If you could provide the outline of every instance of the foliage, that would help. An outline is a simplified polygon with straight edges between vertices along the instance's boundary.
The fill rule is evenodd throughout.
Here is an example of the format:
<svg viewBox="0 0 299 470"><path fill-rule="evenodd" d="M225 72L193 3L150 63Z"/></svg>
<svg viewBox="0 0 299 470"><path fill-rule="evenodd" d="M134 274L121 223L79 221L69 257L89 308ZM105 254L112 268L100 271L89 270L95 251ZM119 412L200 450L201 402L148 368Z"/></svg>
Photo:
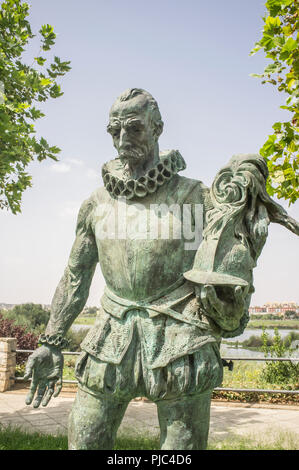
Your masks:
<svg viewBox="0 0 299 470"><path fill-rule="evenodd" d="M299 145L299 25L299 0L268 0L265 5L268 11L267 16L263 17L264 25L261 41L257 42L251 52L253 54L262 49L271 61L265 68L263 74L250 74L262 79L262 84L269 83L277 87L278 91L287 94L286 104L280 107L292 113L290 119L284 122L277 122L272 126L274 133L270 135L260 150L261 155L266 159L269 171L269 176L267 184L267 190L270 195L288 200L290 204L295 202L299 196L299 177L298 173L299 161L298 153Z"/></svg>
<svg viewBox="0 0 299 470"><path fill-rule="evenodd" d="M67 333L66 338L69 342L68 348L66 348L70 351L74 351L75 352L80 351L80 345L83 340L88 332L88 328L80 328L77 330L70 329Z"/></svg>
<svg viewBox="0 0 299 470"><path fill-rule="evenodd" d="M1 2L0 11L0 154L0 208L6 208L15 214L21 211L21 200L24 190L31 186L31 176L27 173L26 168L30 162L36 159L40 161L49 158L56 160L60 149L55 146L50 146L43 136L38 140L35 136L35 122L45 115L36 107L37 103L45 102L50 98L60 97L63 93L56 79L70 70L69 62L63 62L56 56L51 64L45 56L55 43L56 35L51 25L42 25L39 31L40 35L40 49L31 66L22 62L22 56L29 41L35 37L27 18L29 14L29 5L19 0L6 0Z"/></svg>
<svg viewBox="0 0 299 470"><path fill-rule="evenodd" d="M244 348L259 348L263 346L263 340L260 336L252 335L246 340L245 340L241 343ZM272 342L271 338L267 338L267 344L269 347L272 343Z"/></svg>
<svg viewBox="0 0 299 470"><path fill-rule="evenodd" d="M95 316L97 313L99 309L98 307L94 306L92 307L86 307L84 308L82 313L80 314L82 315L86 315Z"/></svg>
<svg viewBox="0 0 299 470"><path fill-rule="evenodd" d="M260 320L279 320L277 314L265 313L267 314L258 314L254 313L256 314L251 314L250 318L255 320L259 319Z"/></svg>
<svg viewBox="0 0 299 470"><path fill-rule="evenodd" d="M29 330L36 333L40 333L44 330L45 326L48 322L50 314L50 311L43 308L41 304L28 303L24 304L17 305L10 310L6 311L2 311L3 317L13 320L16 325L25 326Z"/></svg>
<svg viewBox="0 0 299 470"><path fill-rule="evenodd" d="M299 323L298 319L291 319L293 320L288 319L270 320L266 320L263 318L260 320L251 319L248 325L249 328L260 329L266 327L264 328L269 328L274 329L276 326L280 329L298 329L299 327Z"/></svg>
<svg viewBox="0 0 299 470"><path fill-rule="evenodd" d="M299 386L299 364L291 361L270 361L272 362L267 362L262 372L262 375L267 382L274 384L291 384L295 386L295 388ZM263 347L262 349L265 354L265 358L269 356L274 358L277 357L291 357L295 350L292 346L291 343L294 336L290 337L288 341L286 342L282 340L277 328L275 328L274 335L273 344L268 347L268 334L265 329L262 334L263 342Z"/></svg>
<svg viewBox="0 0 299 470"><path fill-rule="evenodd" d="M74 324L79 325L83 325L90 326L94 325L96 317L93 315L79 315L74 322Z"/></svg>
<svg viewBox="0 0 299 470"><path fill-rule="evenodd" d="M284 316L285 318L289 318L293 319L294 318L299 317L299 314L295 313L297 312L293 310L287 310L286 312L285 310Z"/></svg>
<svg viewBox="0 0 299 470"><path fill-rule="evenodd" d="M0 337L12 337L17 339L17 348L20 349L33 350L37 348L38 342L38 336L32 332L28 332L26 328L15 324L14 321L3 317L3 316L0 312ZM17 354L16 358L17 364L21 364L25 362L28 358L28 354Z"/></svg>

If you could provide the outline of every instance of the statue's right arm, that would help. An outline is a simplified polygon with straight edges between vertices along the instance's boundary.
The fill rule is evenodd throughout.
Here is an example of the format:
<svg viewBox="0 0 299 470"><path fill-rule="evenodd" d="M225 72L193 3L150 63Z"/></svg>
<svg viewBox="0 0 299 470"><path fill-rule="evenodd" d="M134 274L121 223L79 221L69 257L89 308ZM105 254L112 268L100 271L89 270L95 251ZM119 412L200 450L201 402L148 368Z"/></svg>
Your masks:
<svg viewBox="0 0 299 470"><path fill-rule="evenodd" d="M91 283L98 260L98 253L94 234L91 225L91 219L94 205L92 200L86 200L81 206L78 217L76 231L76 237L72 247L67 266L61 279L57 287L52 301L50 318L45 333L45 338L64 337L70 326L82 310L87 300Z"/></svg>
<svg viewBox="0 0 299 470"><path fill-rule="evenodd" d="M28 358L24 379L32 378L29 394L26 399L26 404L30 404L36 394L33 406L38 407L42 401L43 406L47 405L52 395L57 396L62 388L63 357L61 350L65 344L64 336L75 319L83 309L89 294L89 290L98 259L97 248L91 222L94 205L93 200L89 199L82 204L78 217L76 231L76 237L69 258L67 266L55 292L51 306L50 318L44 335L40 337L41 346Z"/></svg>

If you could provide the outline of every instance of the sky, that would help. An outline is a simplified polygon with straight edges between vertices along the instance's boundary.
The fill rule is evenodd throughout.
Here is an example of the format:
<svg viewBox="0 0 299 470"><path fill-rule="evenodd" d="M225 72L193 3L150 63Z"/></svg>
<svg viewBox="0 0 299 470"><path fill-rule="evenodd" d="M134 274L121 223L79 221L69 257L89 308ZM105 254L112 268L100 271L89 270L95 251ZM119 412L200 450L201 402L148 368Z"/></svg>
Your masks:
<svg viewBox="0 0 299 470"><path fill-rule="evenodd" d="M45 137L49 143L61 147L59 161L32 162L27 169L33 177L33 186L24 193L21 214L15 215L0 210L0 303L22 303L29 302L49 304L65 268L74 238L77 214L81 203L101 184L101 165L116 156L110 135L106 131L110 107L118 95L127 88L137 87L149 91L158 102L164 123L164 131L160 138L160 149L178 149L187 163L187 169L180 174L211 184L217 172L236 153L258 153L275 121L289 119L288 113L278 107L285 101L272 85L263 85L249 74L262 72L267 62L262 52L250 57L249 52L260 38L263 26L264 0L215 0L211 2L196 0L80 0L31 0L30 24L36 34L42 24L51 24L57 34L56 45L46 57L58 56L63 60L71 60L72 70L60 81L64 94L61 98L44 103L42 108L46 116L36 124L37 135ZM268 240L254 271L255 292L250 305L261 305L266 302L299 301L298 276L298 241L295 235L279 225L270 224ZM98 305L103 291L104 279L97 267L86 305ZM35 38L23 58L29 62L39 53L39 42ZM281 199L279 203L295 218L299 219L299 202L290 207Z"/></svg>

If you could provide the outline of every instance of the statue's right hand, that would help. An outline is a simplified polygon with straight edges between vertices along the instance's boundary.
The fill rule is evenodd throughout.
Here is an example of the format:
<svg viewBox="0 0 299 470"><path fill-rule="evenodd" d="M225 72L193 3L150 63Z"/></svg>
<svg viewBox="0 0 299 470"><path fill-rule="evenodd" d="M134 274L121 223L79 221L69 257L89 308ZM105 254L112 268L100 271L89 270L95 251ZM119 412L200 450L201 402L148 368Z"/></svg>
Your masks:
<svg viewBox="0 0 299 470"><path fill-rule="evenodd" d="M43 345L30 355L26 365L24 380L28 380L31 376L32 378L29 392L26 398L26 404L30 405L36 393L35 399L33 405L34 409L38 407L42 401L42 406L46 406L53 395L55 398L59 394L62 388L62 379L64 359L62 353L57 347L48 345Z"/></svg>

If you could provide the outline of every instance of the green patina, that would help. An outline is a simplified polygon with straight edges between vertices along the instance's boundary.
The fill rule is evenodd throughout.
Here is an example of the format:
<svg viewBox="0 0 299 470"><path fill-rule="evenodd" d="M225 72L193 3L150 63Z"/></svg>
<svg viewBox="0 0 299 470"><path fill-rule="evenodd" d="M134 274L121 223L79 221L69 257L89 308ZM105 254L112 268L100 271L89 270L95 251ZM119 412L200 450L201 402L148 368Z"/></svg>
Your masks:
<svg viewBox="0 0 299 470"><path fill-rule="evenodd" d="M61 351L66 333L85 305L96 266L99 262L106 284L97 320L81 345L82 352L76 364L76 374L80 386L69 420L69 449L112 449L117 431L129 401L138 396L145 396L157 404L161 433L161 449L205 449L207 445L211 392L222 383L223 369L219 348L222 337L232 337L241 334L246 327L251 294L254 290L252 272L266 239L270 221L280 223L298 235L298 223L267 195L265 187L268 172L264 160L257 155L235 156L217 175L210 190L197 180L177 175L187 165L178 151L159 152L158 139L164 127L156 101L145 90L131 89L123 93L111 107L108 129L119 157L103 165L104 187L99 188L83 203L78 216L76 235L67 266L53 298L50 319L45 332L40 339L42 346L27 360L26 379L32 375L32 383L26 403L46 406L52 395L60 393L63 362ZM199 212L204 223L199 224ZM194 244L190 240L190 234L194 236Z"/></svg>

